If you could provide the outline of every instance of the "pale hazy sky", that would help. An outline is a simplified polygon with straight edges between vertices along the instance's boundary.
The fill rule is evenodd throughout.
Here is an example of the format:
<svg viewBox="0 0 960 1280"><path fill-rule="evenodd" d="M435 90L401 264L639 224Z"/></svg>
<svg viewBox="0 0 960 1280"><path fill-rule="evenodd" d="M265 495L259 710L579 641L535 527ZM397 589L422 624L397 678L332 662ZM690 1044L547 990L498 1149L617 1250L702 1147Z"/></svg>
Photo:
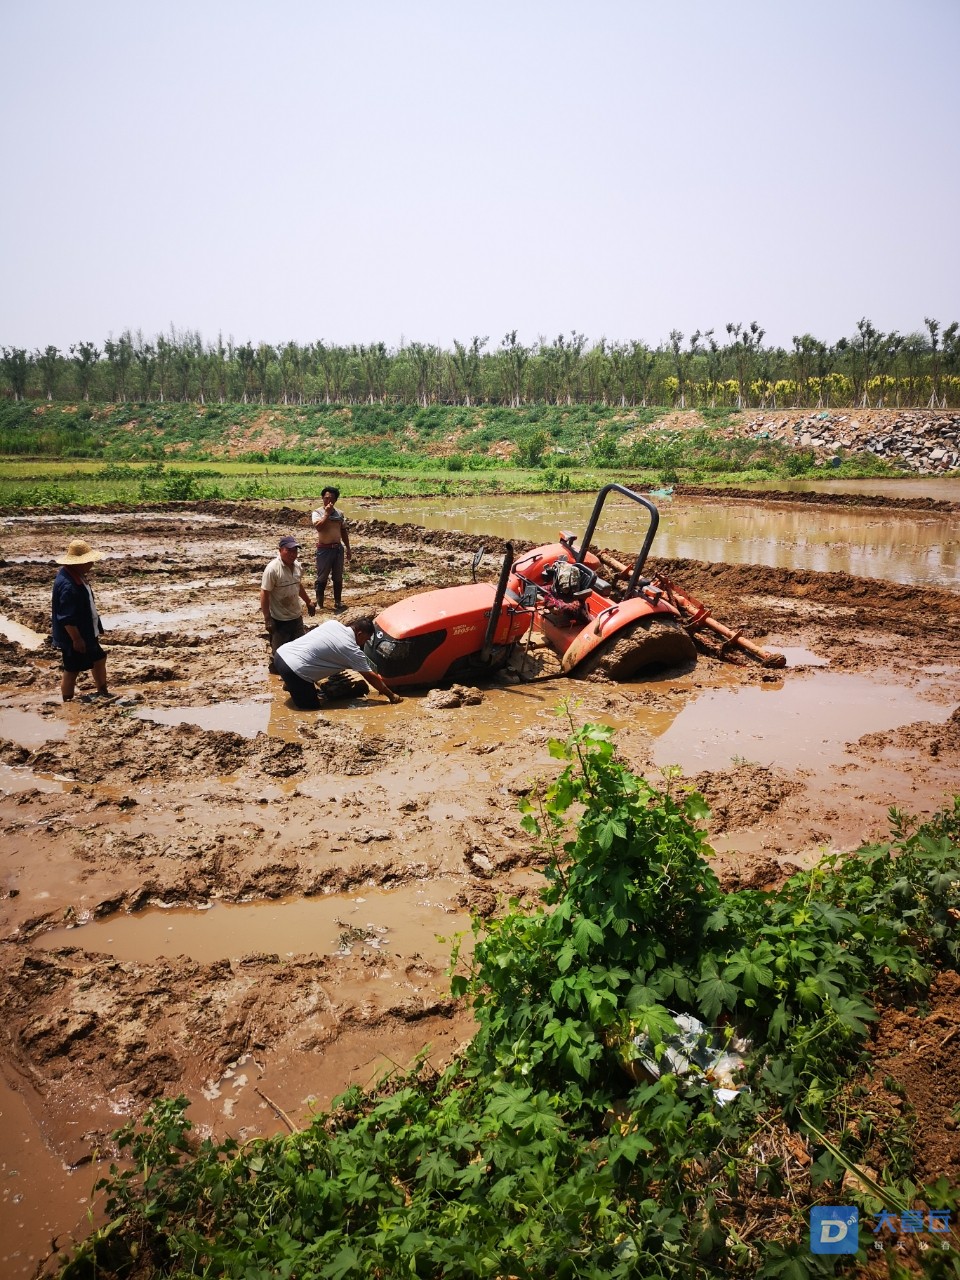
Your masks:
<svg viewBox="0 0 960 1280"><path fill-rule="evenodd" d="M916 331L927 317L960 319L960 0L286 0L4 0L0 116L4 194L0 204L0 345L61 346L141 329L148 338L173 326L241 341L437 342L489 335L491 349L513 328L524 343L576 329L590 338L665 340L670 332L758 320L773 344L809 330L828 342L851 333L862 315L884 330Z"/></svg>

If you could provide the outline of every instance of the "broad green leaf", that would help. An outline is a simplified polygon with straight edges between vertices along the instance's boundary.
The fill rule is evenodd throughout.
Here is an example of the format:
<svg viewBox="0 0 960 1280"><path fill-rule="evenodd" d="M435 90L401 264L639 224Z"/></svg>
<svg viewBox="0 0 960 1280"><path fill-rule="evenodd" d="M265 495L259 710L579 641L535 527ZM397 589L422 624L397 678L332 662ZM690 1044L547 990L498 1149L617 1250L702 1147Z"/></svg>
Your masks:
<svg viewBox="0 0 960 1280"><path fill-rule="evenodd" d="M708 1020L714 1021L723 1008L733 1009L736 1004L738 996L737 988L731 983L724 980L718 974L701 980L696 988L698 1004Z"/></svg>
<svg viewBox="0 0 960 1280"><path fill-rule="evenodd" d="M573 943L581 957L586 957L591 943L598 945L603 942L603 932L595 922L581 915L573 926Z"/></svg>

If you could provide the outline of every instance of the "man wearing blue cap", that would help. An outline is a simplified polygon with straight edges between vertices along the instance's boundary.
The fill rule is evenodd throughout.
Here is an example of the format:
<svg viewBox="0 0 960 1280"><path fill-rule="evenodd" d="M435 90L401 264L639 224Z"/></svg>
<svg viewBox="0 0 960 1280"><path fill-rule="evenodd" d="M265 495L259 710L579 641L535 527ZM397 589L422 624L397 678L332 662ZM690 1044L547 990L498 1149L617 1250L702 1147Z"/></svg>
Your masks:
<svg viewBox="0 0 960 1280"><path fill-rule="evenodd" d="M274 670L273 656L279 646L305 634L302 614L301 601L305 603L310 616L315 615L315 604L309 599L301 580L301 567L298 559L300 546L296 538L288 535L280 538L277 556L268 564L262 576L260 595L260 607L270 639L272 659L269 669Z"/></svg>

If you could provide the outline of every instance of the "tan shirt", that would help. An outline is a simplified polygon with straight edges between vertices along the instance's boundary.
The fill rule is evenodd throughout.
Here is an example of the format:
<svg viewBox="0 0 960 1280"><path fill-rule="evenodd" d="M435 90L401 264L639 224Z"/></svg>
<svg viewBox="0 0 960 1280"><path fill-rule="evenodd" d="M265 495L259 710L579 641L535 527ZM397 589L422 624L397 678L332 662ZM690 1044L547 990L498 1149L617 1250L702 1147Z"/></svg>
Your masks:
<svg viewBox="0 0 960 1280"><path fill-rule="evenodd" d="M300 591L302 569L298 560L292 567L284 564L279 556L268 564L262 576L261 589L270 595L270 615L278 621L289 621L300 617L302 613Z"/></svg>

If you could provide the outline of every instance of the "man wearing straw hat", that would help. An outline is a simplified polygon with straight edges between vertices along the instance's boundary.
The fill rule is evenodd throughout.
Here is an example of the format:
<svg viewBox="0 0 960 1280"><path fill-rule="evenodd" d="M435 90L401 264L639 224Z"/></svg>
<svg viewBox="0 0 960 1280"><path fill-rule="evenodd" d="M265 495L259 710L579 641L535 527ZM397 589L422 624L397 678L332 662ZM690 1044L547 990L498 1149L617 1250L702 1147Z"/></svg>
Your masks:
<svg viewBox="0 0 960 1280"><path fill-rule="evenodd" d="M103 553L94 550L83 540L75 539L69 545L66 553L55 560L61 567L54 582L52 596L52 633L54 645L61 650L63 669L61 680L62 699L66 701L73 699L78 672L90 670L96 687L96 692L85 696L85 700L114 700L107 687L106 654L98 642L103 629L88 579L90 566L103 558Z"/></svg>

